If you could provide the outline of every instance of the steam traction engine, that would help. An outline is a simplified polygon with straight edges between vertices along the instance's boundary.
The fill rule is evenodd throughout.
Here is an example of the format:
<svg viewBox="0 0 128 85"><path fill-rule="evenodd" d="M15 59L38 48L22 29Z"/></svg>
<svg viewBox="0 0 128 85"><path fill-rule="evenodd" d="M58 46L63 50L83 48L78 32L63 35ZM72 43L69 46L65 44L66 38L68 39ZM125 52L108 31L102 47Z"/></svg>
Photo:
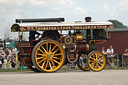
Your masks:
<svg viewBox="0 0 128 85"><path fill-rule="evenodd" d="M100 71L105 67L106 63L106 57L99 51L97 51L97 47L96 44L106 42L108 34L107 28L113 28L113 24L109 22L88 22L80 23L82 22L76 23L64 23L64 18L49 18L47 19L16 19L16 24L13 24L11 28L12 33L13 32L18 32L19 36L19 41L16 42L16 46L19 50L18 56L21 64L26 66L30 68L32 70L36 72L54 72L58 70L64 65L68 63L74 63L76 62L79 68L84 71L88 71L91 70L96 71ZM23 38L24 32L29 32L31 31L42 31L41 36L34 40L24 41Z"/></svg>

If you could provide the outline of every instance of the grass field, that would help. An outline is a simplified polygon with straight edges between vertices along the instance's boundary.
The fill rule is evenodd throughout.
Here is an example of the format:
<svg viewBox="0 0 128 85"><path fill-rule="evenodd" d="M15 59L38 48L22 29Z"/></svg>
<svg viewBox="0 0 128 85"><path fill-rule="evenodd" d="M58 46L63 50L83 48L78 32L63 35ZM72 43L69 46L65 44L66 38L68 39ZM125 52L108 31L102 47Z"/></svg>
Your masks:
<svg viewBox="0 0 128 85"><path fill-rule="evenodd" d="M0 71L1 72L17 72L26 71L30 71L30 69L3 69L1 70ZM107 66L103 69L106 70L115 70L113 69L117 70L120 69L124 70L128 69L128 67L119 67L115 68L115 67L110 68ZM60 70L80 70L77 66L74 68L72 68L68 69L67 66L63 66Z"/></svg>

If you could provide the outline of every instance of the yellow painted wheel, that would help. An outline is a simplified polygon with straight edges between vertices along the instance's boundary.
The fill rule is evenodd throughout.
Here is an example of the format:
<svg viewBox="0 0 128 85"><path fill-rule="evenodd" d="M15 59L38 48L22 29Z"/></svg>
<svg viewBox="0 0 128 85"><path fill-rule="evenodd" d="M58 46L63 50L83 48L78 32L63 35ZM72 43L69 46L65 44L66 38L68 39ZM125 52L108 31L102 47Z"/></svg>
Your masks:
<svg viewBox="0 0 128 85"><path fill-rule="evenodd" d="M90 53L89 53L88 58L87 62L88 60L88 65L91 70L96 71L101 71L103 68L104 70L104 68L106 64L106 57L103 55L105 54L103 54L99 51L94 51Z"/></svg>
<svg viewBox="0 0 128 85"><path fill-rule="evenodd" d="M78 58L77 64L80 69L84 71L89 71L90 69L87 64L87 55L82 54L82 56L81 54Z"/></svg>
<svg viewBox="0 0 128 85"><path fill-rule="evenodd" d="M59 43L55 41L51 40L47 40L49 41L42 41L37 44L34 48L32 54L32 61L34 65L39 71L46 72L54 72L61 68L65 60L65 55L63 54L65 54L63 49Z"/></svg>

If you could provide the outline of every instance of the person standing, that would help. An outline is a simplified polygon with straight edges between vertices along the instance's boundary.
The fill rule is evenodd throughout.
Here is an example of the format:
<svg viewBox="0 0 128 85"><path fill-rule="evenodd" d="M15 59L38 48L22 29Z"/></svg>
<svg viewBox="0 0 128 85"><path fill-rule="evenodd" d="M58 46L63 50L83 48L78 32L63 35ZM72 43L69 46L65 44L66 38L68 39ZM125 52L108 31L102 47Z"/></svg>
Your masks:
<svg viewBox="0 0 128 85"><path fill-rule="evenodd" d="M91 30L89 29L87 29L86 34L87 40L87 42L88 44L91 39ZM91 22L91 19L93 18L89 17L85 17L85 22L88 22L86 23Z"/></svg>
<svg viewBox="0 0 128 85"><path fill-rule="evenodd" d="M112 46L110 45L108 49L107 48L107 53L108 63L110 66L111 69L112 67L112 60L114 52L114 50Z"/></svg>
<svg viewBox="0 0 128 85"><path fill-rule="evenodd" d="M7 62L9 59L10 56L11 58L12 53L10 49L7 48L5 52L6 54Z"/></svg>
<svg viewBox="0 0 128 85"><path fill-rule="evenodd" d="M12 55L11 64L13 68L15 68L16 62L16 55L17 49L16 48L12 46Z"/></svg>
<svg viewBox="0 0 128 85"><path fill-rule="evenodd" d="M2 67L2 57L0 52L0 70Z"/></svg>
<svg viewBox="0 0 128 85"><path fill-rule="evenodd" d="M123 65L126 67L128 64L128 49L125 49L125 51L123 55L124 56L123 59Z"/></svg>
<svg viewBox="0 0 128 85"><path fill-rule="evenodd" d="M4 59L6 59L6 56L5 51L2 51L1 53L2 61L1 59L3 65Z"/></svg>
<svg viewBox="0 0 128 85"><path fill-rule="evenodd" d="M12 46L12 54L16 54L17 50L16 48Z"/></svg>
<svg viewBox="0 0 128 85"><path fill-rule="evenodd" d="M2 48L0 48L1 50L0 51L0 58L2 65L4 61L4 60L6 57L5 51L3 50L2 49Z"/></svg>

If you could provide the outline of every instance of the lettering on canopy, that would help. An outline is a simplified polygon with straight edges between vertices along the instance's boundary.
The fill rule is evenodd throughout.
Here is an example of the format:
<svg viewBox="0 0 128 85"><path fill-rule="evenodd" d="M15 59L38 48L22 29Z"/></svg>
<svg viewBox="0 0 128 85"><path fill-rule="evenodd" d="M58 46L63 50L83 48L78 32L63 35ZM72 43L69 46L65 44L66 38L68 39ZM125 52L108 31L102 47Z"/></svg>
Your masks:
<svg viewBox="0 0 128 85"><path fill-rule="evenodd" d="M85 26L44 26L30 27L24 27L24 26L19 28L21 29L19 30L24 31L38 31L51 30L78 30L91 29L100 29L109 28L113 28L113 25L87 25Z"/></svg>

